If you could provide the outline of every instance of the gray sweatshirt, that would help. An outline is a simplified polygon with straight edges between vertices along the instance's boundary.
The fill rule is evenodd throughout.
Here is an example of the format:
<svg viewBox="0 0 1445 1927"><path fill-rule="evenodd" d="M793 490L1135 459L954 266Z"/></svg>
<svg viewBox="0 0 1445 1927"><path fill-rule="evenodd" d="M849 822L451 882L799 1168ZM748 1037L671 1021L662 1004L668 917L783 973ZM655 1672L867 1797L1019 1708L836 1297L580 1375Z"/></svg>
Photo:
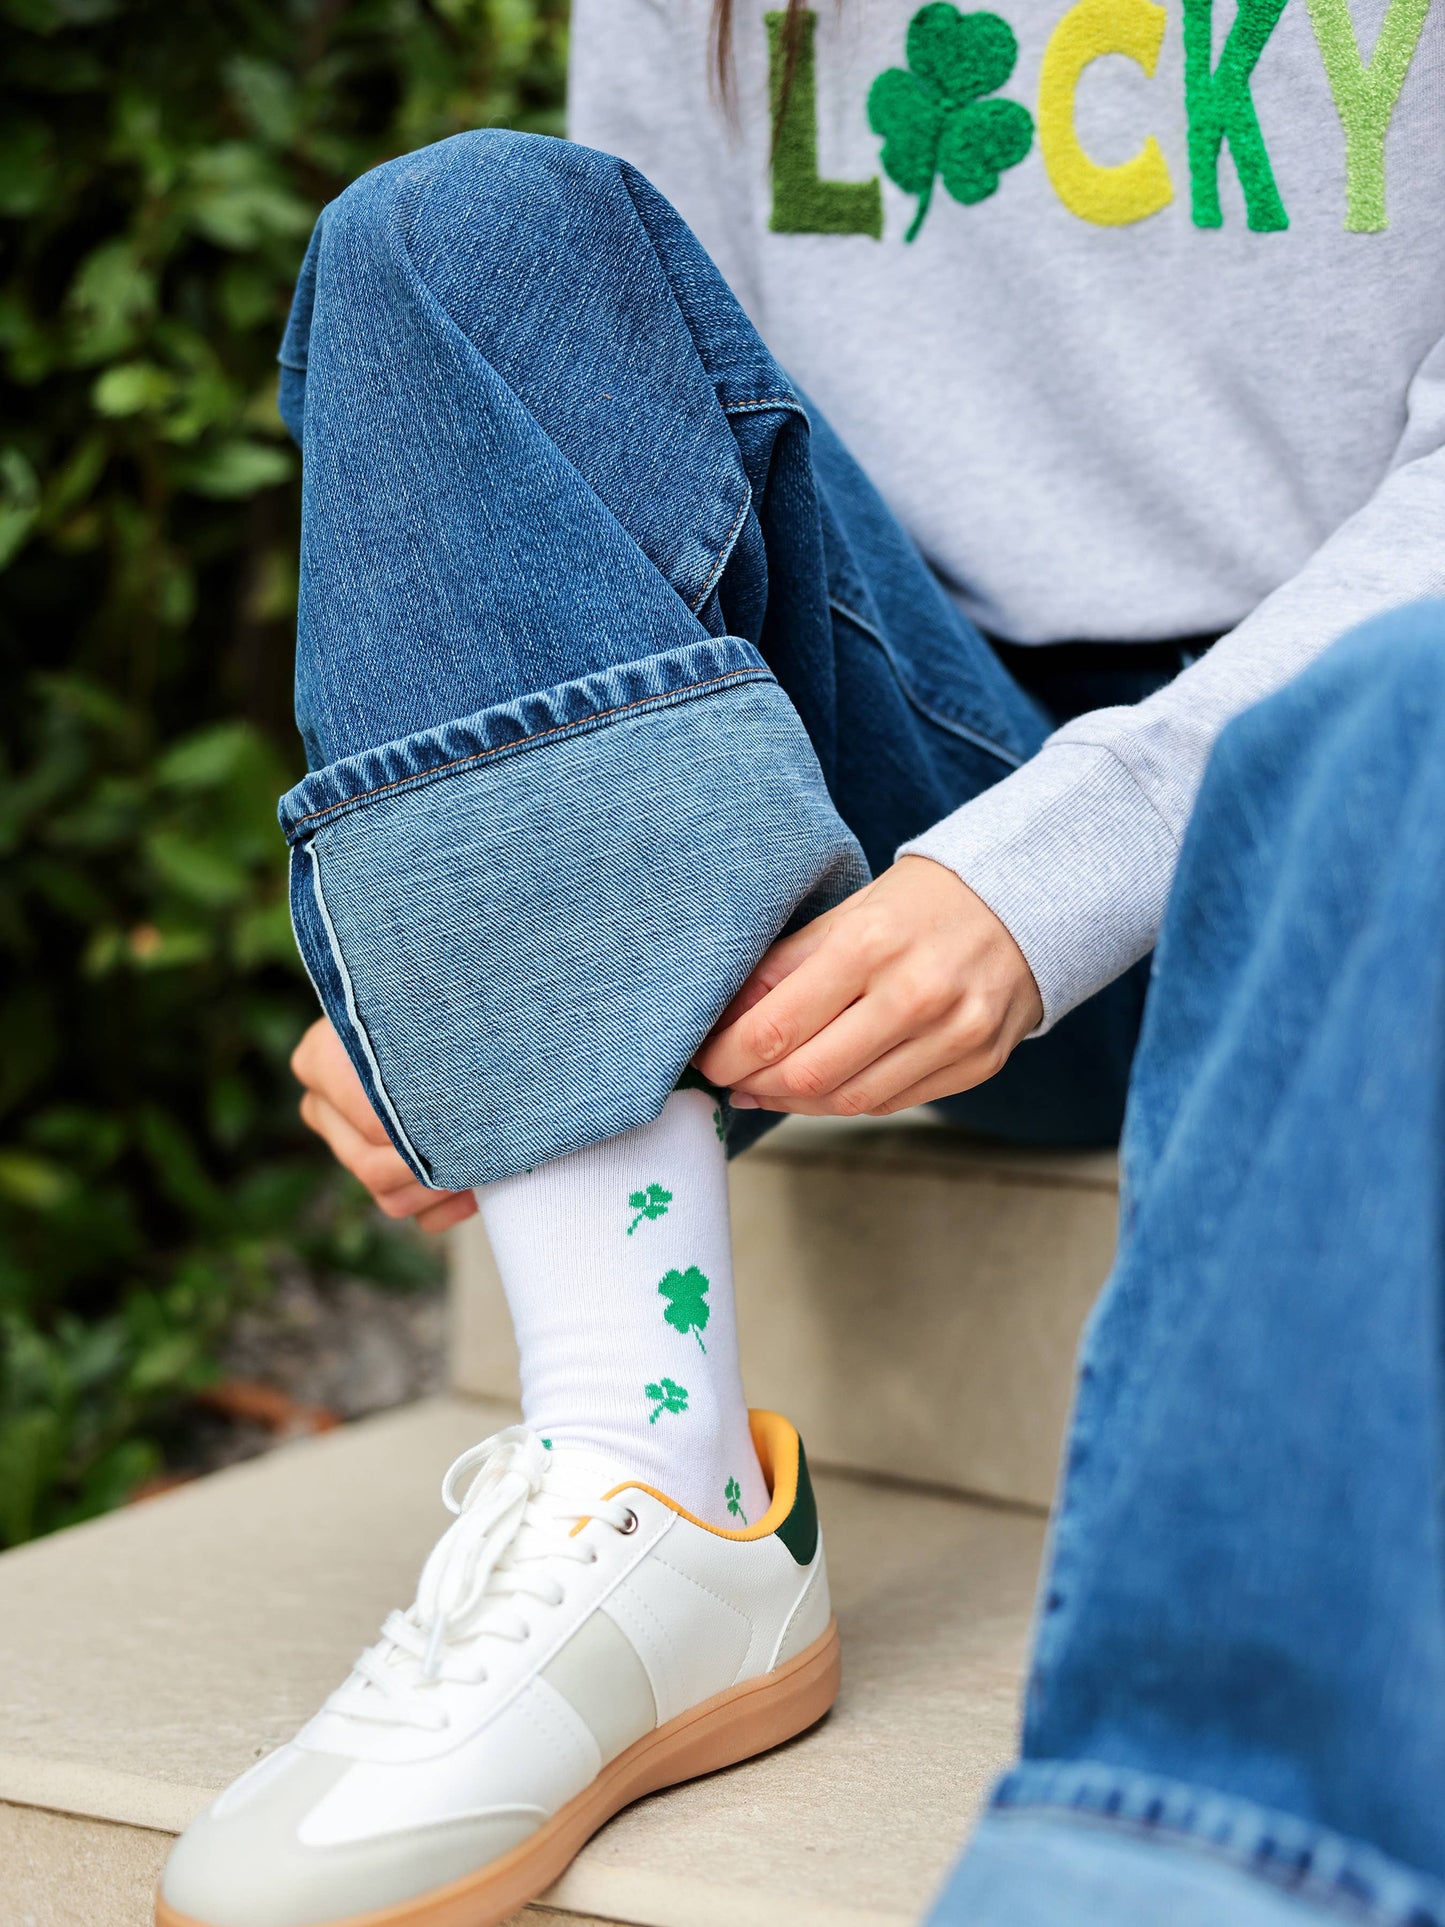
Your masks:
<svg viewBox="0 0 1445 1927"><path fill-rule="evenodd" d="M1078 0L1005 0L1004 16L886 0L827 0L814 15L770 165L770 35L763 0L735 0L737 125L730 127L708 86L708 0L574 0L570 134L634 162L694 226L776 356L823 408L962 608L986 630L1020 643L1223 636L1214 649L1146 703L1091 713L1060 729L1024 767L905 847L949 866L1002 917L1034 969L1049 1024L1147 952L1157 935L1181 840L1212 743L1227 719L1284 682L1361 618L1445 588L1445 0Z"/></svg>

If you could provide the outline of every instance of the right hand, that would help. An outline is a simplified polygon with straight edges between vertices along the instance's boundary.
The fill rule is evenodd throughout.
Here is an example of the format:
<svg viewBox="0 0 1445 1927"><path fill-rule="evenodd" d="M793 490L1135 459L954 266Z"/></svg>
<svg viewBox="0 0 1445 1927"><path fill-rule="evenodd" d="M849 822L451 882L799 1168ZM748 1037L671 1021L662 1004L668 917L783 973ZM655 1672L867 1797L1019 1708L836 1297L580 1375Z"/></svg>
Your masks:
<svg viewBox="0 0 1445 1927"><path fill-rule="evenodd" d="M473 1215L478 1210L473 1190L445 1191L431 1189L420 1183L392 1144L330 1020L323 1016L310 1026L292 1054L291 1069L305 1089L299 1108L303 1121L324 1140L338 1161L368 1189L380 1209L392 1219L413 1218L424 1231L437 1234Z"/></svg>

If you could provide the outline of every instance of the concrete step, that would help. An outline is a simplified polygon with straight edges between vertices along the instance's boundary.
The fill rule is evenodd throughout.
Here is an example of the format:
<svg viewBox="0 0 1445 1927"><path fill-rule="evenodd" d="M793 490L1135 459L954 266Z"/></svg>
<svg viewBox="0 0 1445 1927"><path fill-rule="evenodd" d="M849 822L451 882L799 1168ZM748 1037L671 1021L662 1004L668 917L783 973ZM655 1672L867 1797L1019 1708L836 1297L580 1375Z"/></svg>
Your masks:
<svg viewBox="0 0 1445 1927"><path fill-rule="evenodd" d="M7 1927L148 1927L150 1894L171 1835L243 1767L289 1735L339 1679L389 1607L409 1599L419 1563L443 1522L436 1484L454 1453L513 1417L509 1409L444 1398L316 1438L0 1557L0 1921ZM833 1473L817 1480L846 1660L843 1699L821 1728L765 1758L654 1797L614 1819L521 1927L608 1920L654 1927L901 1927L918 1916L1012 1743L1018 1680L1043 1527L1032 1515Z"/></svg>
<svg viewBox="0 0 1445 1927"><path fill-rule="evenodd" d="M1113 1154L1028 1152L979 1146L918 1111L887 1122L789 1119L732 1166L733 1226L744 1377L751 1403L784 1411L799 1426L812 1460L1044 1507L1052 1494L1080 1326L1112 1262L1117 1216L1117 1170ZM497 1274L479 1221L473 1219L454 1236L451 1356L454 1386L465 1394L516 1398L516 1352Z"/></svg>

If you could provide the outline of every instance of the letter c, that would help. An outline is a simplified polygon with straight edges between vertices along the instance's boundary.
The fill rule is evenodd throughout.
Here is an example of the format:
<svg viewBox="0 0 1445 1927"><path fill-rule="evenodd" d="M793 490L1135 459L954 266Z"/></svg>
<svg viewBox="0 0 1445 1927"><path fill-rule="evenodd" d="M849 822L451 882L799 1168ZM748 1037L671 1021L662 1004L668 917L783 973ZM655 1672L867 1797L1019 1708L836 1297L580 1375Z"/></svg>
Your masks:
<svg viewBox="0 0 1445 1927"><path fill-rule="evenodd" d="M1136 157L1120 165L1104 166L1091 159L1080 144L1074 124L1074 94L1086 66L1101 56L1115 52L1132 59L1152 78L1166 27L1166 8L1149 0L1078 0L1056 25L1046 47L1040 72L1037 121L1041 154L1051 183L1066 207L1076 216L1097 225L1114 226L1135 223L1159 211L1174 198L1167 162L1156 138L1151 135Z"/></svg>

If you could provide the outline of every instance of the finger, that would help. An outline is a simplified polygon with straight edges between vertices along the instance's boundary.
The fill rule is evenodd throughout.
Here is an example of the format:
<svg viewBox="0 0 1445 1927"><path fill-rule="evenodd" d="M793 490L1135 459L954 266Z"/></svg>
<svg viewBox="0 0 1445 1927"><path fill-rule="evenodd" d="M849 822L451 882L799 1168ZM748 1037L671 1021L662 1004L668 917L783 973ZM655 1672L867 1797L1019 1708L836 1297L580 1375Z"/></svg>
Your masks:
<svg viewBox="0 0 1445 1927"><path fill-rule="evenodd" d="M764 1100L773 1096L828 1097L854 1081L905 1042L918 1020L908 1011L881 991L871 989L824 1027L802 1048L735 1085L734 1095L745 1094ZM933 1064L921 1065L915 1076L922 1076Z"/></svg>
<svg viewBox="0 0 1445 1927"><path fill-rule="evenodd" d="M366 1138L326 1099L313 1091L307 1091L299 1108L303 1121L325 1141L337 1160L377 1198L400 1194L412 1186L425 1198L434 1199L436 1194L417 1184L409 1167L391 1144L378 1145Z"/></svg>
<svg viewBox="0 0 1445 1927"><path fill-rule="evenodd" d="M478 1207L474 1192L467 1190L445 1195L440 1201L415 1214L417 1225L429 1234L438 1234L476 1214ZM429 1193L434 1199L438 1194Z"/></svg>
<svg viewBox="0 0 1445 1927"><path fill-rule="evenodd" d="M709 1045L700 1064L704 1074L721 1087L746 1089L748 1078L799 1049L860 996L866 981L865 965L843 942L826 942L784 980Z"/></svg>
<svg viewBox="0 0 1445 1927"><path fill-rule="evenodd" d="M975 1087L999 1071L1008 1054L996 1037L961 1050L957 1036L934 1028L925 1036L909 1039L885 1053L829 1093L814 1096L785 1093L748 1100L763 1109L810 1116L885 1116Z"/></svg>
<svg viewBox="0 0 1445 1927"><path fill-rule="evenodd" d="M322 1019L310 1027L292 1055L292 1071L307 1088L317 1093L351 1123L352 1127L372 1143L383 1145L391 1143L330 1020Z"/></svg>
<svg viewBox="0 0 1445 1927"><path fill-rule="evenodd" d="M828 912L788 938L781 940L770 947L713 1026L709 1041L718 1036L796 970L820 945L827 933L826 928L835 913ZM696 1060L699 1069L703 1069L700 1060Z"/></svg>
<svg viewBox="0 0 1445 1927"><path fill-rule="evenodd" d="M948 1065L895 1092L880 1111L879 1115L891 1115L901 1110L933 1102L977 1087L1002 1068L1002 1064L978 1057Z"/></svg>
<svg viewBox="0 0 1445 1927"><path fill-rule="evenodd" d="M809 1117L827 1117L837 1115L833 1098L814 1099L796 1098L783 1096L759 1098L740 1093L731 1099L735 1110L758 1110L762 1112Z"/></svg>
<svg viewBox="0 0 1445 1927"><path fill-rule="evenodd" d="M924 1037L910 1039L885 1053L829 1094L839 1116L865 1115L884 1116L926 1100L910 1093L937 1084L939 1095L967 1088L982 1078L975 1074L975 1059L960 1060L956 1041L935 1031Z"/></svg>

